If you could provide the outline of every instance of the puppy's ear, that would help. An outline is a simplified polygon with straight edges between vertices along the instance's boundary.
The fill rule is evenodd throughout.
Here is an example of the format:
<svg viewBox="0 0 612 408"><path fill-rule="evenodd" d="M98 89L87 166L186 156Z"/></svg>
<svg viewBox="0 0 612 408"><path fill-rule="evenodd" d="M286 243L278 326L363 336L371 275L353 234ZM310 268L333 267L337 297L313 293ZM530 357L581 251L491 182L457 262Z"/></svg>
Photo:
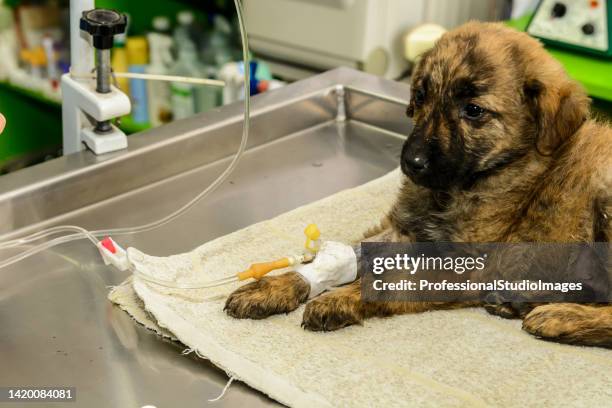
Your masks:
<svg viewBox="0 0 612 408"><path fill-rule="evenodd" d="M566 140L576 132L589 115L590 100L581 86L564 76L560 79L558 74L549 79L541 78L526 79L524 86L524 94L536 124L536 149L543 154L550 154Z"/></svg>

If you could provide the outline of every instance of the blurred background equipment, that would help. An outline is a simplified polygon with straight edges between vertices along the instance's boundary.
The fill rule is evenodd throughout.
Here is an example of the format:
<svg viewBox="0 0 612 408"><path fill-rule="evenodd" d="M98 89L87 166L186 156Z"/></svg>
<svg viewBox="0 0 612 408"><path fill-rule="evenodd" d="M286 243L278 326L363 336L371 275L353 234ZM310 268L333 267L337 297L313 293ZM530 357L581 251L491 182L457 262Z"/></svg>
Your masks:
<svg viewBox="0 0 612 408"><path fill-rule="evenodd" d="M0 110L9 119L9 125L0 139L0 174L12 171L62 155L62 128L60 76L68 71L70 63L69 16L69 0L0 0ZM186 18L191 20L189 35L196 47L196 60L205 68L198 72L198 78L215 78L225 63L239 63L242 59L233 1L217 0L199 3L188 0L96 0L95 5L100 8L116 9L129 15L129 26L125 34L115 36L111 57L111 66L115 72L145 72L149 74L167 74L176 63L179 51L172 35ZM118 75L113 81L129 97L134 109L132 113L121 118L117 125L125 134L130 134L169 122L173 119L170 97L170 82L133 80L134 89L130 89L130 80ZM196 112L212 109L223 103L222 90L215 89L206 93L206 103L199 104ZM195 85L196 91L203 87Z"/></svg>
<svg viewBox="0 0 612 408"><path fill-rule="evenodd" d="M610 48L610 26L612 7L610 0L569 0L553 1L545 0L538 2L531 0L513 0L520 7L526 6L527 13L507 21L506 24L520 31L526 31L544 42L548 52L562 64L569 75L584 86L593 102L592 106L594 114L608 121L612 116L612 59L606 56L602 46L599 50L593 46L606 37L608 56ZM593 34L585 34L583 28L590 21L599 21L594 26ZM596 33L600 36L598 41L590 37ZM607 31L602 31L604 19L607 26ZM587 32L591 32L591 28L587 27Z"/></svg>
<svg viewBox="0 0 612 408"><path fill-rule="evenodd" d="M592 0L588 1L578 0L542 0L527 27L527 32L549 44L608 58L612 57L612 49L610 45L612 14L612 0Z"/></svg>
<svg viewBox="0 0 612 408"><path fill-rule="evenodd" d="M251 95L276 89L289 82L340 66L348 66L389 78L408 81L412 65L443 33L471 19L490 21L505 20L507 25L526 31L539 0L243 0L252 47ZM244 98L243 83L244 66L232 0L210 0L203 2L188 0L95 0L95 7L119 10L129 16L127 33L115 36L110 65L114 71L166 75L178 74L225 81L225 89L190 84L130 79L117 75L113 81L130 99L134 112L120 118L117 127L127 135L169 123L174 120L209 111ZM62 155L61 91L58 79L69 69L70 55L68 0L0 0L0 111L8 118L8 125L0 140L0 174ZM544 40L550 53L562 63L570 75L584 85L593 99L596 111L612 112L612 61L591 45L606 38L609 53L611 0L544 0L527 32ZM540 17L551 26L553 34L533 32ZM562 14L562 7L556 3L565 5L565 15L553 18L551 13ZM591 29L586 16L596 22Z"/></svg>
<svg viewBox="0 0 612 408"><path fill-rule="evenodd" d="M422 23L436 23L448 29L455 27L471 19L486 20L499 20L509 16L509 2L504 0L283 0L245 0L245 12L252 50L269 63L273 74L293 81L338 66L348 66L389 78L396 78L406 70L408 64L404 57L403 35L410 29Z"/></svg>
<svg viewBox="0 0 612 408"><path fill-rule="evenodd" d="M404 56L408 61L412 63L416 62L421 55L426 51L432 48L437 40L447 31L445 28L437 24L427 23L418 26L406 33L404 40Z"/></svg>

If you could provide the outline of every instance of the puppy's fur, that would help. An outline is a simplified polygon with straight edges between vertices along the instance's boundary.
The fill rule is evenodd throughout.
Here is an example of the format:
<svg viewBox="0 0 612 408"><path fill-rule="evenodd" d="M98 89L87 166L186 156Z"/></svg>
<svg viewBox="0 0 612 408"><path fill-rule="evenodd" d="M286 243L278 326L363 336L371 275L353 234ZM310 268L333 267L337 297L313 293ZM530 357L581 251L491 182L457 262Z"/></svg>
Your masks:
<svg viewBox="0 0 612 408"><path fill-rule="evenodd" d="M366 239L376 241L530 242L608 242L612 232L609 217L612 211L612 130L589 119L589 100L583 89L568 77L558 62L548 55L535 39L498 24L471 22L443 36L432 50L423 55L413 74L411 100L406 113L414 120L414 129L403 147L401 167L407 176L394 206L377 231L372 231ZM505 317L523 317L523 329L537 336L565 343L612 347L612 306L565 304L527 305L517 309L509 305L487 306L487 310ZM328 331L359 323L368 317L472 306L474 304L409 302L366 303L361 301L358 281L319 296L306 305L302 324L307 330ZM308 298L309 285L293 272L248 284L231 294L226 303L227 314L239 318L263 318L272 314L292 311Z"/></svg>

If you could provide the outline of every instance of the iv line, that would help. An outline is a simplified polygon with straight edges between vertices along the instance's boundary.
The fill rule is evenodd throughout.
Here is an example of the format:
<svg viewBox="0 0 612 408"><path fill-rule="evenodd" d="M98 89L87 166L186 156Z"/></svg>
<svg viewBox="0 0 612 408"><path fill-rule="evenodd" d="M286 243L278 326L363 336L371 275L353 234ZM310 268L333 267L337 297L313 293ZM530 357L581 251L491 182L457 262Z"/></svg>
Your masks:
<svg viewBox="0 0 612 408"><path fill-rule="evenodd" d="M181 76L160 74L133 73L131 72L120 72L112 71L113 77L121 78L151 80L171 82L176 82L189 83L197 85L203 85L215 87L224 87L225 83L224 81L205 78L197 78ZM71 77L78 79L95 79L96 77L95 71L90 74L71 72Z"/></svg>

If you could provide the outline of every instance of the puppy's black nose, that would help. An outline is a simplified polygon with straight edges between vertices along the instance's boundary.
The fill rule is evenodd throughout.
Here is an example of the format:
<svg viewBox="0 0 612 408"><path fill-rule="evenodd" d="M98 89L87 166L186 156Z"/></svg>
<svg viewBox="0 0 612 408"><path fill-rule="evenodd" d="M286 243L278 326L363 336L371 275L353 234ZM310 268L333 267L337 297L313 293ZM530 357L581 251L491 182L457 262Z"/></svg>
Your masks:
<svg viewBox="0 0 612 408"><path fill-rule="evenodd" d="M404 158L405 166L414 172L417 173L424 171L428 166L428 161L426 157L420 154L410 155Z"/></svg>

